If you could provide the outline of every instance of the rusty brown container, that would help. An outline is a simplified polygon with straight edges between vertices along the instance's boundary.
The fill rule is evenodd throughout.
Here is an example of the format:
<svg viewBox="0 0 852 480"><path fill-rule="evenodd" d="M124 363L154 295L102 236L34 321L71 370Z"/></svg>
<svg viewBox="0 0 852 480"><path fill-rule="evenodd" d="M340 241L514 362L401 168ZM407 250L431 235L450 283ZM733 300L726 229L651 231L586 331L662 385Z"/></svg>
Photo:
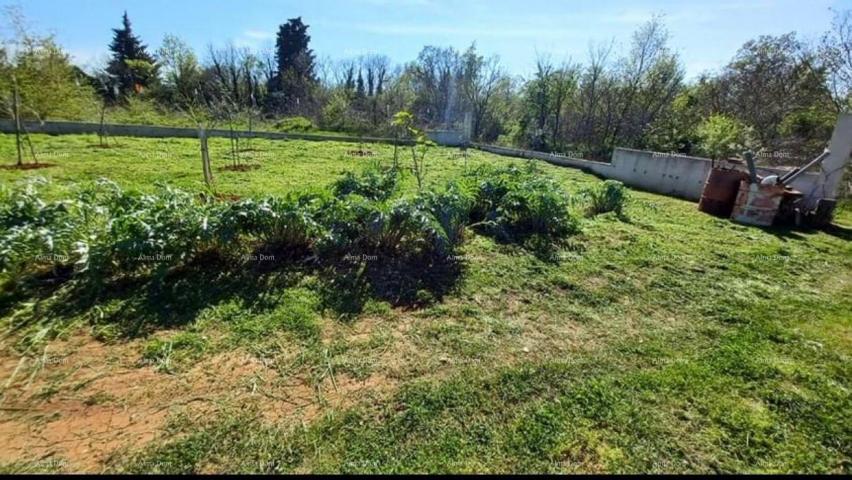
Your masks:
<svg viewBox="0 0 852 480"><path fill-rule="evenodd" d="M732 169L712 168L707 177L698 207L700 211L716 216L724 218L729 218L733 210L736 199L740 186L740 182L748 178L747 173Z"/></svg>
<svg viewBox="0 0 852 480"><path fill-rule="evenodd" d="M751 225L768 226L772 225L778 213L780 204L786 189L780 185L771 184L771 185L752 184L744 180L740 185L731 218L737 222Z"/></svg>

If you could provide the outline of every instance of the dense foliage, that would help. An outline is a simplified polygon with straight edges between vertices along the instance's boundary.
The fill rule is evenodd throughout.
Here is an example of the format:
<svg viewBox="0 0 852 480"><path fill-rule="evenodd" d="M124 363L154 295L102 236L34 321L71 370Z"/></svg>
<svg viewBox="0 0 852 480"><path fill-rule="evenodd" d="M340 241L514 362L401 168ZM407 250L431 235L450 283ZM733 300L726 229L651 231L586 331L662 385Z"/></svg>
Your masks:
<svg viewBox="0 0 852 480"><path fill-rule="evenodd" d="M612 180L607 180L598 185L583 192L588 199L588 213L591 215L613 212L620 216L623 215L623 209L628 197L627 188L620 182Z"/></svg>
<svg viewBox="0 0 852 480"><path fill-rule="evenodd" d="M522 243L532 237L555 244L578 231L578 223L570 208L569 195L556 183L530 166L522 169L513 166L472 171L460 180L437 190L422 190L412 196L397 196L396 184L402 171L372 167L360 175L348 173L335 183L330 193L314 193L229 202L215 201L161 184L153 195L126 191L106 179L77 188L69 200L45 201L38 192L43 179L0 190L0 269L14 279L60 272L97 288L116 278L151 274L157 277L210 251L230 258L254 251L281 254L284 263L309 259L332 265L345 261L373 258L407 260L422 266L450 262L465 238L465 230L472 226L503 241Z"/></svg>

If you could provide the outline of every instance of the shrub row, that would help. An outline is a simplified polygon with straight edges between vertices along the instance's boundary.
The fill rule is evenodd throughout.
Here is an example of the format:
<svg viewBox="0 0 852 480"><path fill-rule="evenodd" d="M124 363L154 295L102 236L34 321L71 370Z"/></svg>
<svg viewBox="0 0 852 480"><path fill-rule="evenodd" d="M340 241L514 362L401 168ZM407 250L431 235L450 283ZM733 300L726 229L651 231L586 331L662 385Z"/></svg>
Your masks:
<svg viewBox="0 0 852 480"><path fill-rule="evenodd" d="M410 259L424 265L448 259L463 241L466 228L473 226L504 241L521 242L532 236L554 242L577 231L577 220L569 211L569 197L555 182L526 167L480 168L438 190L428 190L411 197L394 197L400 176L398 171L373 169L361 175L346 174L326 193L247 199L232 203L212 201L161 184L153 194L128 193L105 179L77 189L68 200L47 202L39 195L40 180L0 192L0 269L16 278L48 269L68 271L74 278L98 282L123 275L165 272L170 267L187 262L204 251L237 252L256 247L283 253L283 258L310 257L332 262L351 254Z"/></svg>

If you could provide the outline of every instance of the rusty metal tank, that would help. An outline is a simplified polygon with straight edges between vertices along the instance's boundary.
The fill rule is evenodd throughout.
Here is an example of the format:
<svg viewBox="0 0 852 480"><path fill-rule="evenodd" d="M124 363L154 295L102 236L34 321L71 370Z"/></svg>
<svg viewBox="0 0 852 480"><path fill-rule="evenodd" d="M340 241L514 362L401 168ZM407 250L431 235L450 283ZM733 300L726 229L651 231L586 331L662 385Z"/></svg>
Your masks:
<svg viewBox="0 0 852 480"><path fill-rule="evenodd" d="M713 167L707 177L698 207L700 211L716 216L724 218L729 218L733 210L741 182L747 179L748 175L744 172L738 170Z"/></svg>
<svg viewBox="0 0 852 480"><path fill-rule="evenodd" d="M763 185L756 183L750 183L746 180L741 182L731 217L734 221L745 224L761 226L771 226L775 220L782 200L785 194L785 186L775 184Z"/></svg>

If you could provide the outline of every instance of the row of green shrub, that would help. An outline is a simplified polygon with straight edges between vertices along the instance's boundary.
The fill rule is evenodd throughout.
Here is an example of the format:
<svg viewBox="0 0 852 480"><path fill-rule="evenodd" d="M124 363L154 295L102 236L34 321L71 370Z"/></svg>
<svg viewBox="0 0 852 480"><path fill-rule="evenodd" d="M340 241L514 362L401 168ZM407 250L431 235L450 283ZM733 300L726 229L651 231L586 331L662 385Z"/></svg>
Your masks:
<svg viewBox="0 0 852 480"><path fill-rule="evenodd" d="M44 180L32 181L17 188L0 190L0 269L16 279L48 270L61 271L77 279L98 283L121 276L164 272L211 250L227 255L260 249L279 254L277 260L312 258L335 263L343 258L405 258L425 265L449 260L462 242L469 226L505 242L524 242L531 238L554 243L578 231L578 219L571 213L569 196L557 183L532 169L512 166L501 168L479 168L440 189L422 191L412 196L398 196L400 170L372 168L360 175L346 174L324 194L301 194L227 202L216 201L162 185L153 195L126 191L104 179L78 188L69 200L45 202L38 191ZM599 195L610 203L604 207L619 211L623 198L609 191L618 187L607 183L607 189Z"/></svg>

